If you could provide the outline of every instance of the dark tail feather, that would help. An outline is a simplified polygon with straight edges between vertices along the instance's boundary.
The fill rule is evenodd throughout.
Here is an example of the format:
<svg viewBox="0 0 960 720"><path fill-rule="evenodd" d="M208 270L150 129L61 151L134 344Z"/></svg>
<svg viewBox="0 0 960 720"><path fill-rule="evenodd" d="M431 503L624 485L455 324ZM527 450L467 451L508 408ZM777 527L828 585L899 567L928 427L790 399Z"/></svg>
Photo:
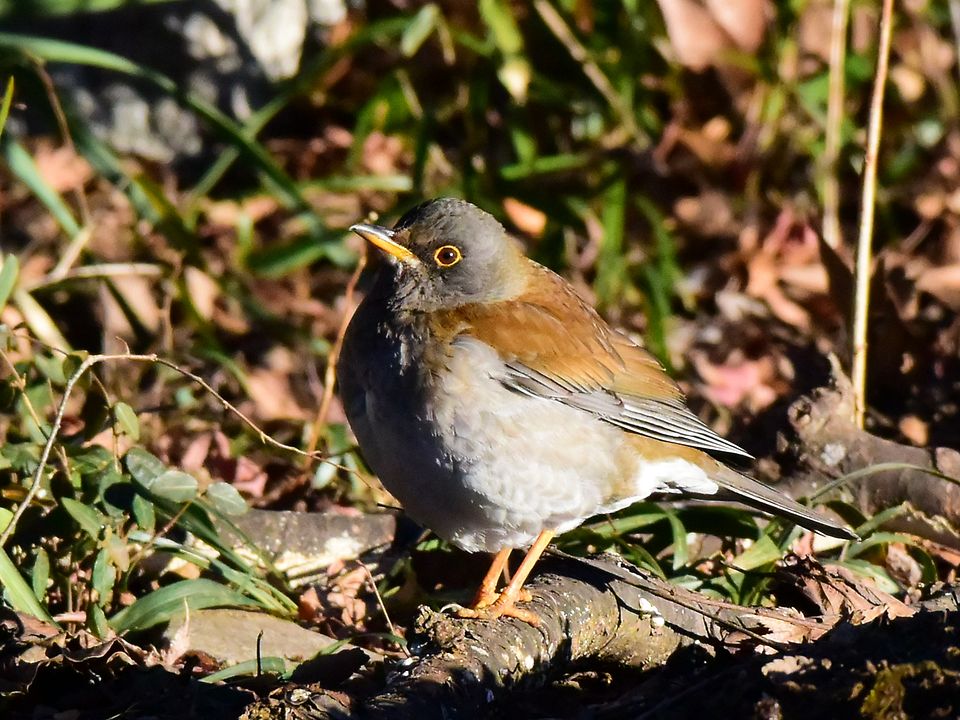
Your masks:
<svg viewBox="0 0 960 720"><path fill-rule="evenodd" d="M853 531L798 503L785 495L758 481L728 468L724 467L721 472L711 478L723 489L732 494L737 501L771 514L787 518L808 529L837 538L859 540L860 538Z"/></svg>

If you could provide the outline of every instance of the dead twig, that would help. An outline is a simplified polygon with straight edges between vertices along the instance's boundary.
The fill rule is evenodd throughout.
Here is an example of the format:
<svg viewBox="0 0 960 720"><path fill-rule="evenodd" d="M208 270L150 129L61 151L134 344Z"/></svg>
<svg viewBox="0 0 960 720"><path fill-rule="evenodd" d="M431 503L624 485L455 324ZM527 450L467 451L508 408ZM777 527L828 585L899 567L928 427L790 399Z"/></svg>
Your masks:
<svg viewBox="0 0 960 720"><path fill-rule="evenodd" d="M866 404L867 332L872 256L872 245L876 195L876 179L884 94L888 71L892 29L893 0L884 0L880 19L878 56L870 107L867 145L864 163L860 222L855 265L855 292L853 314L853 358L851 378L854 392L854 419L857 427L863 427Z"/></svg>

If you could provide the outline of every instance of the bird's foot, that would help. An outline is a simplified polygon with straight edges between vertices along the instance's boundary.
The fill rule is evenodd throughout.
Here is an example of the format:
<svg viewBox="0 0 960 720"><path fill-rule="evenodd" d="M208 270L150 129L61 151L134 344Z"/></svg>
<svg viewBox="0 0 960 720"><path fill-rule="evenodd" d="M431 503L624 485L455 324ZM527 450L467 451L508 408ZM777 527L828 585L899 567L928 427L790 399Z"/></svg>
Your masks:
<svg viewBox="0 0 960 720"><path fill-rule="evenodd" d="M514 617L536 627L540 625L540 618L533 612L516 606L516 602L529 602L532 598L531 593L524 588L514 597L507 597L505 593L495 594L493 598L488 602L481 604L475 602L471 607L461 608L456 611L456 615L461 618L491 620L501 617ZM487 600L486 595L482 600Z"/></svg>
<svg viewBox="0 0 960 720"><path fill-rule="evenodd" d="M486 608L496 603L501 597L501 593L494 590L481 589L474 598L467 609L476 610ZM519 591L517 602L530 602L532 599L532 595L529 590L524 588Z"/></svg>

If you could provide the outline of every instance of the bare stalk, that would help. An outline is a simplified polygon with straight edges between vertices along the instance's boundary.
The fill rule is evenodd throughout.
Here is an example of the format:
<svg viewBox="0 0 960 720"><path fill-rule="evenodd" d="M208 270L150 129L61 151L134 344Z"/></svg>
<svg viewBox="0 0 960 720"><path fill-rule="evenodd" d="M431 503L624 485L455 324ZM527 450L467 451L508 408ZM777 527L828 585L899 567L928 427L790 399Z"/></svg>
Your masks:
<svg viewBox="0 0 960 720"><path fill-rule="evenodd" d="M846 54L849 11L849 0L834 0L834 9L832 19L829 64L829 85L825 147L822 159L824 215L823 234L825 242L832 248L837 249L842 243L842 238L839 220L839 199L840 195L837 171L843 115L845 82L844 63Z"/></svg>
<svg viewBox="0 0 960 720"><path fill-rule="evenodd" d="M860 224L856 254L855 277L855 292L853 312L853 360L851 377L854 397L854 420L858 427L863 426L866 403L867 334L870 284L872 265L872 244L876 197L876 178L882 117L884 91L887 79L891 41L893 0L883 0L879 31L879 42L877 64L871 99L866 153L864 161Z"/></svg>

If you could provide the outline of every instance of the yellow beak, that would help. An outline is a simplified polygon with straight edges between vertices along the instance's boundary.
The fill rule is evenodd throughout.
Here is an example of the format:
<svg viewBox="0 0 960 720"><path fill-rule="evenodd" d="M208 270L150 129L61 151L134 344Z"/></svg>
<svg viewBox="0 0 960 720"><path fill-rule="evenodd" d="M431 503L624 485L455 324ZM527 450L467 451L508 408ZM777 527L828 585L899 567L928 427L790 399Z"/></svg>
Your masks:
<svg viewBox="0 0 960 720"><path fill-rule="evenodd" d="M402 261L417 259L410 250L393 240L396 233L392 230L381 226L370 224L355 224L350 227L351 230L380 249Z"/></svg>

